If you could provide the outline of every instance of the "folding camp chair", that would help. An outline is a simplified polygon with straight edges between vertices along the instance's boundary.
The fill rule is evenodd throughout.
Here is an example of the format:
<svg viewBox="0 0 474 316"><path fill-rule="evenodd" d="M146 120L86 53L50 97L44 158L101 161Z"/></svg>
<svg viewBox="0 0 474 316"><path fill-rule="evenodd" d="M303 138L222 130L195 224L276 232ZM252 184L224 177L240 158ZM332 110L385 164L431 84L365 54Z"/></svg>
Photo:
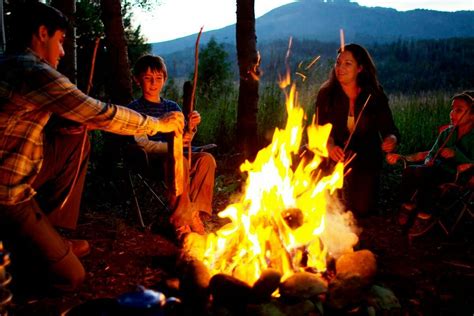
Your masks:
<svg viewBox="0 0 474 316"><path fill-rule="evenodd" d="M165 178L153 177L149 175L153 174L150 164L149 157L144 148L132 141L127 141L123 149L124 164L128 174L129 181L132 191L134 201L140 226L145 227L145 226L137 192L137 188L140 183L143 184L152 195L161 205L166 212L171 213L164 198L155 188L160 188L163 192L167 190L167 187ZM208 151L216 147L216 144L207 144L202 146L192 146L192 152L199 152ZM185 148L184 153L186 155L187 148ZM172 155L172 153L168 153L168 155Z"/></svg>
<svg viewBox="0 0 474 316"><path fill-rule="evenodd" d="M164 210L169 211L166 203L161 195L154 188L152 181L161 186L164 191L166 188L165 182L155 179L151 179L147 176L150 174L150 167L148 155L143 148L137 144L129 142L125 145L123 149L124 164L126 168L131 189L140 226L144 228L145 225L137 193L137 187L139 186L139 182L143 184L157 201L160 203Z"/></svg>
<svg viewBox="0 0 474 316"><path fill-rule="evenodd" d="M474 176L471 174L468 180L464 183L459 180L460 176L459 172L455 181L448 183L444 183L439 186L440 193L435 202L432 216L426 220L418 216L408 231L408 236L410 240L424 235L435 227L440 227L446 236L450 236L456 232L458 227L465 221L474 219ZM468 170L467 172L473 172Z"/></svg>

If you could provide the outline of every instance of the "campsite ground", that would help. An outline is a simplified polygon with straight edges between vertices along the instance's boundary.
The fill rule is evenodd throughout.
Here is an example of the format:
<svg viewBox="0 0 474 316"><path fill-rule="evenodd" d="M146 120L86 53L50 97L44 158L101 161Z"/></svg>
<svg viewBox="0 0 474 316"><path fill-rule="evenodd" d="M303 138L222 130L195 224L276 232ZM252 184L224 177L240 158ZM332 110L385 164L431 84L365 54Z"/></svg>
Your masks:
<svg viewBox="0 0 474 316"><path fill-rule="evenodd" d="M138 226L132 200L127 192L123 175L117 174L116 180L106 179L92 172L88 177L83 208L78 229L72 236L89 240L92 248L90 255L83 259L87 272L87 278L80 292L60 295L42 291L38 292L15 290L10 315L59 315L72 307L113 298L136 289L138 284L148 288L162 290L166 280L176 279L175 260L180 250L167 234L152 226L142 229ZM403 235L395 220L397 207L396 194L399 183L399 170L390 169L382 182L379 214L359 220L358 224L361 229L359 248L371 250L377 257L378 269L376 283L393 291L402 306L401 314L398 310L392 314L413 315L472 315L474 311L474 234L472 222L466 224L458 234L448 239L436 230L410 243ZM218 161L218 171L214 201L214 212L223 210L242 181L234 157L220 157ZM145 202L143 209L146 224L159 221L157 202ZM219 224L219 219L214 215L208 229L215 229ZM168 291L174 287L167 284ZM152 200L146 197L141 202Z"/></svg>

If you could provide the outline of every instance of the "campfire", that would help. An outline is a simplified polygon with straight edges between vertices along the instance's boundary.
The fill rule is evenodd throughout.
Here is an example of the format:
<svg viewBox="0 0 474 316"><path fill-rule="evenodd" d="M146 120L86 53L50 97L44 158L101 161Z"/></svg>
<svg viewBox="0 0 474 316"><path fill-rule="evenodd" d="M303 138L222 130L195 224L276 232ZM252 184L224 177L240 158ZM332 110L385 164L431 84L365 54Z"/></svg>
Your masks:
<svg viewBox="0 0 474 316"><path fill-rule="evenodd" d="M244 192L239 201L228 206L219 216L231 220L228 224L201 240L191 240L190 244L204 243L204 246L190 249L195 257L204 262L212 275L222 273L233 276L251 285L258 279L263 271L269 268L275 269L281 273L284 279L299 271L310 270L316 272L325 272L328 257L336 258L346 252L351 252L358 239L350 224L351 215L342 213L333 193L337 189L343 188L344 164L340 161L331 173L326 175L320 170L321 164L328 155L326 145L331 129L331 125L319 126L313 122L306 129L308 142L305 154L301 154L301 150L305 121L305 112L298 104L296 86L292 85L287 96L286 106L288 117L285 129L275 129L271 144L259 152L253 162L246 161L239 169L248 175ZM203 237L192 235L198 239Z"/></svg>
<svg viewBox="0 0 474 316"><path fill-rule="evenodd" d="M254 315L291 315L322 314L325 310L348 311L363 306L370 307L370 300L396 302L381 309L399 308L398 302L391 291L373 284L377 266L374 254L368 250L353 251L358 241L358 231L351 212L346 210L337 198L336 190L342 188L345 169L344 163L340 162L330 168L325 167L328 159L326 144L332 128L330 124L318 126L314 117L305 129L307 119L303 109L298 103L296 87L288 79L280 84L286 93L287 122L284 129L275 129L272 142L258 153L253 162L245 161L239 169L248 176L241 196L219 213L220 217L228 219L228 223L216 231L205 236L193 234L187 236L183 246L182 274L180 287L186 300L204 304L203 310L208 310L208 303L214 308L224 308L238 314ZM308 141L302 146L304 135Z"/></svg>

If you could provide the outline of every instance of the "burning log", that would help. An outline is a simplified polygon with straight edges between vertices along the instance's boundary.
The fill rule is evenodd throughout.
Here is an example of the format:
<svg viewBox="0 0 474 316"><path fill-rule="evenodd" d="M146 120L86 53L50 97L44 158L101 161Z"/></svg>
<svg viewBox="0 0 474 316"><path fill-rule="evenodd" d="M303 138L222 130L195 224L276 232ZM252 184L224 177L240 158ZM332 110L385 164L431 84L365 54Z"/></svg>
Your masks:
<svg viewBox="0 0 474 316"><path fill-rule="evenodd" d="M283 211L282 216L287 224L291 229L295 229L303 225L304 219L304 215L301 209L297 208L290 208Z"/></svg>

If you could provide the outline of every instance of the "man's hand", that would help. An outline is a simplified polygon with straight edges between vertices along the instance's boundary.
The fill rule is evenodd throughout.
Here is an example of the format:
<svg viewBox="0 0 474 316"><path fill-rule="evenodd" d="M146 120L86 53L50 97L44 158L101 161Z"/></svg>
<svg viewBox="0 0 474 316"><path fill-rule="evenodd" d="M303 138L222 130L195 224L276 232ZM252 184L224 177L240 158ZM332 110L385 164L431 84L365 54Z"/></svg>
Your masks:
<svg viewBox="0 0 474 316"><path fill-rule="evenodd" d="M396 136L392 135L388 135L383 141L381 145L382 150L387 153L391 152L395 150L397 144L397 140Z"/></svg>
<svg viewBox="0 0 474 316"><path fill-rule="evenodd" d="M194 111L190 114L189 119L189 123L188 121L189 129L190 131L194 131L198 125L199 125L201 121L201 117L199 113L196 111Z"/></svg>
<svg viewBox="0 0 474 316"><path fill-rule="evenodd" d="M158 124L156 132L160 132L165 133L173 132L176 134L181 134L183 133L184 125L184 117L182 113L178 111L173 111L175 112L170 112L165 114L159 118L158 119Z"/></svg>

